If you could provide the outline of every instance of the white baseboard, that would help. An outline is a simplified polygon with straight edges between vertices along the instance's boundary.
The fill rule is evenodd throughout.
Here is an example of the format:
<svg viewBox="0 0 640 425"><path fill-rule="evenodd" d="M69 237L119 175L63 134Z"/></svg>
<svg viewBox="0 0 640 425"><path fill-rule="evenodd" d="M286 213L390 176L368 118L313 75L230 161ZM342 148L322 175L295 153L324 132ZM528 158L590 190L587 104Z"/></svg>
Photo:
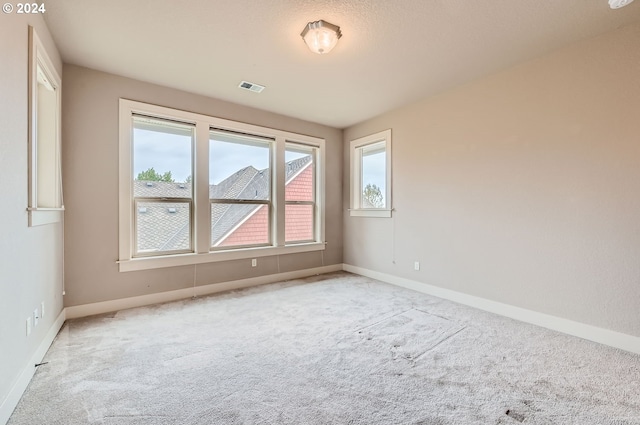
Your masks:
<svg viewBox="0 0 640 425"><path fill-rule="evenodd" d="M630 335L538 312L482 298L408 279L355 266L344 264L343 270L382 281L388 283L459 303L524 322L536 325L574 336L631 352L640 354L640 337Z"/></svg>
<svg viewBox="0 0 640 425"><path fill-rule="evenodd" d="M63 309L54 322L25 367L7 396L0 406L0 424L6 424L30 382L36 370L35 365L41 362L56 336L65 322L65 311Z"/></svg>
<svg viewBox="0 0 640 425"><path fill-rule="evenodd" d="M66 318L70 319L105 313L160 303L185 299L195 296L200 296L237 289L245 288L259 285L300 278L342 270L343 264L336 264L327 266L255 277L239 280L206 285L165 292L108 301L68 307L66 309Z"/></svg>

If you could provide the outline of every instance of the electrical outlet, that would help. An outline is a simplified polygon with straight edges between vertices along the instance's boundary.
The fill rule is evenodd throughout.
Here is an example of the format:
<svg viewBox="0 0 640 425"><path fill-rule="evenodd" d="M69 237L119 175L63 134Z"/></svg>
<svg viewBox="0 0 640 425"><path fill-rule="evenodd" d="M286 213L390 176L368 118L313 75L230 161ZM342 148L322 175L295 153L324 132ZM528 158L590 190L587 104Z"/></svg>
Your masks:
<svg viewBox="0 0 640 425"><path fill-rule="evenodd" d="M256 267L257 265L257 259L252 259L251 261L251 265L252 267Z"/></svg>
<svg viewBox="0 0 640 425"><path fill-rule="evenodd" d="M420 269L420 263L419 261L415 261L414 264L414 269L415 271L419 271Z"/></svg>
<svg viewBox="0 0 640 425"><path fill-rule="evenodd" d="M30 317L29 316L26 320L26 336L29 336L31 332L32 328L32 321L31 323L32 318Z"/></svg>
<svg viewBox="0 0 640 425"><path fill-rule="evenodd" d="M33 319L34 327L38 325L39 317L39 312L37 308L36 308L33 313Z"/></svg>
<svg viewBox="0 0 640 425"><path fill-rule="evenodd" d="M40 307L40 317L43 318L45 317L45 305L44 301L42 301Z"/></svg>

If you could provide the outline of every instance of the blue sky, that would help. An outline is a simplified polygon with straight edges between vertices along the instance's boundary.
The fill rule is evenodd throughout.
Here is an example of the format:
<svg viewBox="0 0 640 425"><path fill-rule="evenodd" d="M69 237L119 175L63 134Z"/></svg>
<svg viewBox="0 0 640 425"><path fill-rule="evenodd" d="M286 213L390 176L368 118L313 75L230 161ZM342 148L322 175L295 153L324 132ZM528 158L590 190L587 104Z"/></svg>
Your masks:
<svg viewBox="0 0 640 425"><path fill-rule="evenodd" d="M385 180L386 156L386 152L381 152L373 155L368 155L363 158L362 170L363 178L363 189L368 183L374 184L380 188L384 199L385 194L386 178Z"/></svg>
<svg viewBox="0 0 640 425"><path fill-rule="evenodd" d="M152 168L157 172L161 174L171 170L173 180L180 182L184 182L188 175L192 175L191 152L191 137L179 135L161 133L142 129L134 128L133 158L134 158L133 164L134 178L142 171Z"/></svg>
<svg viewBox="0 0 640 425"><path fill-rule="evenodd" d="M134 128L134 162L133 166L134 178L141 172L153 167L155 171L161 174L171 170L173 179L178 182L184 181L192 173L191 156L191 137L173 134L162 133L143 129ZM257 169L263 169L268 167L269 159L268 149L263 147L223 142L210 143L210 184L217 184L240 169L250 165ZM289 161L299 158L305 154L287 151L284 160Z"/></svg>

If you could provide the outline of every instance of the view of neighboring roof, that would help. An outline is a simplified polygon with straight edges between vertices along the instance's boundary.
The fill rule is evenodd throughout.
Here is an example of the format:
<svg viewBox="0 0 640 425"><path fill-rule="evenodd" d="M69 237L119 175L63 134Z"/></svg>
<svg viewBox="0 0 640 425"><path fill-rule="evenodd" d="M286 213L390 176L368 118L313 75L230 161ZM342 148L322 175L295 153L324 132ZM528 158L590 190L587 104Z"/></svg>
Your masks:
<svg viewBox="0 0 640 425"><path fill-rule="evenodd" d="M310 163L311 156L308 155L303 157L290 161L286 163L286 174L285 178L286 184L301 171L306 166Z"/></svg>
<svg viewBox="0 0 640 425"><path fill-rule="evenodd" d="M169 203L139 202L137 205L136 240L137 250L140 254L144 252L167 251L186 250L190 249L189 218L190 214L189 209L189 203Z"/></svg>
<svg viewBox="0 0 640 425"><path fill-rule="evenodd" d="M139 198L190 198L192 193L191 188L191 183L166 182L160 181L134 180L133 187L134 197Z"/></svg>
<svg viewBox="0 0 640 425"><path fill-rule="evenodd" d="M136 232L138 252L188 250L190 246L189 223L189 203L176 202L170 203L162 202L142 201L137 204L137 221ZM219 199L268 200L270 195L270 184L271 178L269 169L258 170L251 165L236 172L217 184L209 185L210 199ZM257 210L262 205L213 203L211 210L211 246L217 246L236 229L238 225ZM192 183L134 180L133 184L134 198L191 198ZM285 180L287 184L301 171L311 164L311 156L307 155L287 163Z"/></svg>
<svg viewBox="0 0 640 425"><path fill-rule="evenodd" d="M270 170L258 170L250 166L240 170L218 184L210 186L210 199L232 199L255 200L268 200L270 195ZM248 215L255 211L261 205L249 204L235 204L213 203L211 209L211 236L212 246L217 246L228 233Z"/></svg>

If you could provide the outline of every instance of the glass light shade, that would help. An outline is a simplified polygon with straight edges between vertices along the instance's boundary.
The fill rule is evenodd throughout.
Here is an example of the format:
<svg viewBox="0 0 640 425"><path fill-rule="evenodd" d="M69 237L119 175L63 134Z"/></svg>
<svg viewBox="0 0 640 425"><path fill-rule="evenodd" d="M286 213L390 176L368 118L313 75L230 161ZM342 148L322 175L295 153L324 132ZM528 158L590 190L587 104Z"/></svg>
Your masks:
<svg viewBox="0 0 640 425"><path fill-rule="evenodd" d="M322 20L313 22L309 22L306 26L301 35L310 50L319 54L324 54L330 52L335 46L342 35L339 27Z"/></svg>
<svg viewBox="0 0 640 425"><path fill-rule="evenodd" d="M611 9L618 9L624 7L634 1L632 0L609 0L608 2Z"/></svg>

